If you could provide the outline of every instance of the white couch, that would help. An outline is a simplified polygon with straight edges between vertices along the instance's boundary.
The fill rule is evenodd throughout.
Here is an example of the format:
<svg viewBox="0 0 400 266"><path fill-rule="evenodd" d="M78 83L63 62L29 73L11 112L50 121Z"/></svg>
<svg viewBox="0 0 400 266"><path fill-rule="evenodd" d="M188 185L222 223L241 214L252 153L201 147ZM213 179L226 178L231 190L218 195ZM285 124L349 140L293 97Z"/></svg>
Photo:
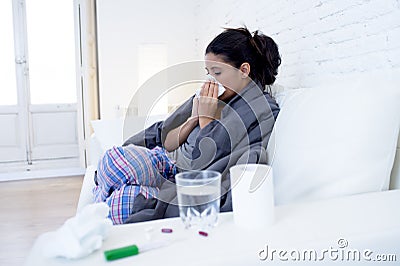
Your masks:
<svg viewBox="0 0 400 266"><path fill-rule="evenodd" d="M278 86L274 88L274 96L280 104L281 110L268 146L269 162L274 169L274 180L275 200L278 205L301 201L312 201L354 194L400 188L400 93L398 73L379 72L374 74L368 73L328 82L312 88L294 89L284 89ZM122 143L122 119L113 121L93 121L95 134L91 137L89 145L90 155L90 164L87 169L78 204L78 211L92 201L91 191L94 185L93 177L98 159L106 149ZM145 125L144 118L138 117L136 125L140 127L129 130L133 133L140 130ZM147 125L163 117L153 117L146 124Z"/></svg>

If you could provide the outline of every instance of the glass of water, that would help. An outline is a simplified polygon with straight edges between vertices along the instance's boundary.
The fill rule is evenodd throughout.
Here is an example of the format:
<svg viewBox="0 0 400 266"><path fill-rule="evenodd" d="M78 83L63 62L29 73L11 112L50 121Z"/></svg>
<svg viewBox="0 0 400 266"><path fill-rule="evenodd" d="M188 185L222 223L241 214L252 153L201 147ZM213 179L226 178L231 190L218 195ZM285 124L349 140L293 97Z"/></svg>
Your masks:
<svg viewBox="0 0 400 266"><path fill-rule="evenodd" d="M201 171L190 171L179 173L175 176L180 216L184 223L185 228L196 227L203 229L214 227L217 223L220 204L221 182L221 174L218 172L210 170L205 170Z"/></svg>

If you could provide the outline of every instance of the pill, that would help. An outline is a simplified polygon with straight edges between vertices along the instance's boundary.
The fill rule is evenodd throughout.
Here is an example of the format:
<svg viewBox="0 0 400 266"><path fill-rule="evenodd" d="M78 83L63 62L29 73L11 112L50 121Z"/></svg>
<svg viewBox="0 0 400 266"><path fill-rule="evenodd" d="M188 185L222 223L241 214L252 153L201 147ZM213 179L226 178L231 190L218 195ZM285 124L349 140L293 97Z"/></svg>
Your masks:
<svg viewBox="0 0 400 266"><path fill-rule="evenodd" d="M208 233L203 231L200 231L198 232L200 236L201 235L207 237L208 235Z"/></svg>
<svg viewBox="0 0 400 266"><path fill-rule="evenodd" d="M162 228L161 231L163 233L171 233L174 231L172 229L168 228Z"/></svg>

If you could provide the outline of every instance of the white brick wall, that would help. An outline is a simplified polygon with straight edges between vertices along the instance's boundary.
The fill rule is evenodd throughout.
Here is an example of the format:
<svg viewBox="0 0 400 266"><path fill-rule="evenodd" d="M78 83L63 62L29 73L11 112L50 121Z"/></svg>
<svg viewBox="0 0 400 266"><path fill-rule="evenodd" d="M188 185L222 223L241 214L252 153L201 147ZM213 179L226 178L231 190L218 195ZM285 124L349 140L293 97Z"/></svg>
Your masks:
<svg viewBox="0 0 400 266"><path fill-rule="evenodd" d="M353 73L366 72L382 69L400 68L400 0L269 0L265 1L255 0L244 1L234 0L224 1L199 1L196 7L197 14L198 56L202 58L206 46L213 37L222 31L221 27L235 27L245 25L251 30L259 29L273 38L278 43L282 57L282 63L278 80L280 84L291 87L306 87L315 85L332 76L339 76Z"/></svg>
<svg viewBox="0 0 400 266"><path fill-rule="evenodd" d="M400 68L400 0L251 0L243 1L237 0L179 1L181 0L144 2L138 5L136 1L126 0L102 0L97 2L99 44L101 118L112 118L116 116L115 106L126 107L137 86L138 72L137 45L149 43L165 43L168 48L168 65L204 58L204 50L211 39L221 32L223 27L234 27L246 25L252 31L258 29L274 38L280 48L282 63L277 82L288 87L307 87L323 82L332 75L339 76L349 73L367 72L377 69Z"/></svg>

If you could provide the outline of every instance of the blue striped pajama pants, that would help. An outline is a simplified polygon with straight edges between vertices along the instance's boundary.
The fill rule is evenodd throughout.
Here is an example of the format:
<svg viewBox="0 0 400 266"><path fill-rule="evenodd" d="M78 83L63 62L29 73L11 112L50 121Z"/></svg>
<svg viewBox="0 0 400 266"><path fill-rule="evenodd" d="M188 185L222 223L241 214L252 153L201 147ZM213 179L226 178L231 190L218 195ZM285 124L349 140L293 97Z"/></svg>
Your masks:
<svg viewBox="0 0 400 266"><path fill-rule="evenodd" d="M161 183L162 184L162 178L168 179L174 177L176 173L176 165L167 156L166 152L163 148L157 147L151 150L144 147L133 145L116 147L107 150L99 162L97 170L97 186L93 189L94 197L96 202L106 202L110 208L110 212L109 217L114 224L123 224L132 212L135 197L140 194L147 198L157 197Z"/></svg>

